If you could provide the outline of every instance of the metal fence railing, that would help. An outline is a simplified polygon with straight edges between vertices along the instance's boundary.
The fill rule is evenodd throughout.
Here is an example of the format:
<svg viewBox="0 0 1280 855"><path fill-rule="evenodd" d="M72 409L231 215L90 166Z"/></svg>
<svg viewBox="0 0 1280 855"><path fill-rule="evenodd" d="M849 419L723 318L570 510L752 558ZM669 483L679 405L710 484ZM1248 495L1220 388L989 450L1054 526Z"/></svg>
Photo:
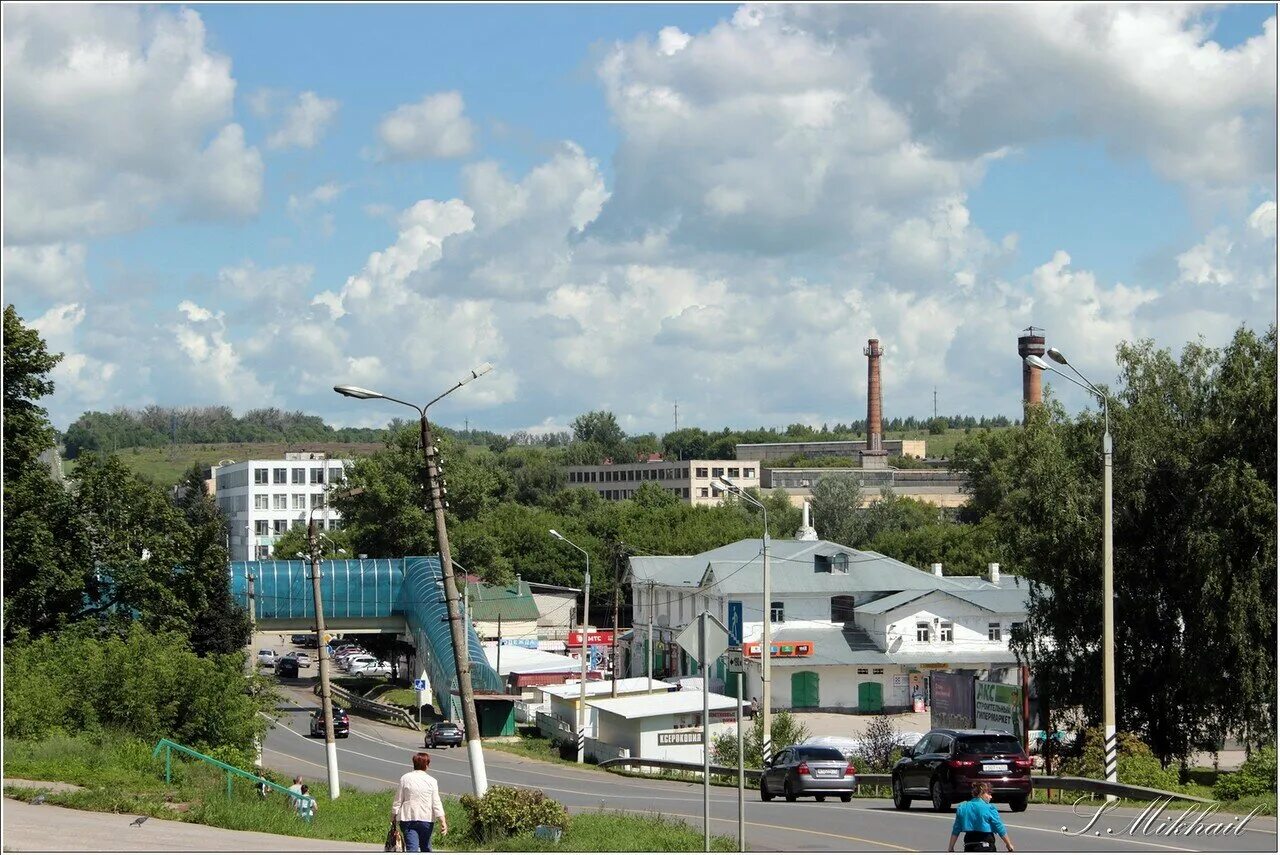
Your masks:
<svg viewBox="0 0 1280 855"><path fill-rule="evenodd" d="M158 756L161 751L165 751L165 778L166 784L172 783L172 755L175 751L220 769L227 774L227 796L231 799L233 792L233 782L235 777L240 777L253 782L259 787L265 786L277 791L308 808L298 812L308 823L315 812L316 799L308 795L302 795L263 777L245 771L173 741L161 738L153 750L153 757Z"/></svg>
<svg viewBox="0 0 1280 855"><path fill-rule="evenodd" d="M396 724L400 724L415 730L421 730L420 726L413 715L401 707L372 701L336 685L331 684L331 692L334 698L339 701L348 708L392 719ZM321 694L321 688L318 684L312 691L316 694Z"/></svg>

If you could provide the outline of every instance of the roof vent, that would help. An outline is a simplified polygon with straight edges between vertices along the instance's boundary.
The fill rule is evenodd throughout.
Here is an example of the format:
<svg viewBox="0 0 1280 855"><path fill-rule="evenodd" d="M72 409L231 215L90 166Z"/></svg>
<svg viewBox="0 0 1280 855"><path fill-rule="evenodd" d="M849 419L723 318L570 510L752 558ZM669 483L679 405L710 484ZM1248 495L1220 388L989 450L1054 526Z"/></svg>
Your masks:
<svg viewBox="0 0 1280 855"><path fill-rule="evenodd" d="M819 540L816 530L810 523L810 503L806 500L803 504L803 511L802 524L795 537L797 541L815 541Z"/></svg>
<svg viewBox="0 0 1280 855"><path fill-rule="evenodd" d="M997 563L988 563L988 581L992 584L998 586L1000 583L1000 565Z"/></svg>
<svg viewBox="0 0 1280 855"><path fill-rule="evenodd" d="M941 578L943 575L943 567L942 563L936 562L931 565L933 574L937 577Z"/></svg>

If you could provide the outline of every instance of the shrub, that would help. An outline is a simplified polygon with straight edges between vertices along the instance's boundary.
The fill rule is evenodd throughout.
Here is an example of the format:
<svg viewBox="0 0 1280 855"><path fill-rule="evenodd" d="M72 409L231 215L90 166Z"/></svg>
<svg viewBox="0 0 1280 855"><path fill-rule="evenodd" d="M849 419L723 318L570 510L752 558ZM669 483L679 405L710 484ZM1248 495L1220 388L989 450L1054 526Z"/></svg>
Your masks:
<svg viewBox="0 0 1280 855"><path fill-rule="evenodd" d="M897 746L898 732L893 720L887 714L880 714L869 721L862 737L862 765L857 768L870 772L888 772L892 763L892 755Z"/></svg>
<svg viewBox="0 0 1280 855"><path fill-rule="evenodd" d="M470 820L472 835L480 844L496 839L533 831L539 825L555 826L567 830L569 822L568 810L561 804L547 797L542 791L504 786L493 786L480 798L469 794L462 796L461 803Z"/></svg>
<svg viewBox="0 0 1280 855"><path fill-rule="evenodd" d="M1122 783L1176 792L1179 788L1176 770L1163 768L1148 746L1132 733L1119 732L1117 736L1118 780ZM1057 772L1062 775L1100 779L1104 777L1104 750L1102 729L1092 728L1085 731L1077 754L1064 760Z"/></svg>
<svg viewBox="0 0 1280 855"><path fill-rule="evenodd" d="M775 754L785 747L804 742L809 736L809 731L789 712L784 710L771 714L772 749ZM745 767L755 769L762 768L763 717L758 714L744 736ZM727 766L736 766L738 761L736 732L728 731L720 734L712 740L712 758L714 763Z"/></svg>
<svg viewBox="0 0 1280 855"><path fill-rule="evenodd" d="M1238 771L1220 775L1214 787L1214 797L1223 800L1237 800L1251 796L1270 794L1276 792L1277 766L1277 752L1275 746L1270 746L1253 753Z"/></svg>

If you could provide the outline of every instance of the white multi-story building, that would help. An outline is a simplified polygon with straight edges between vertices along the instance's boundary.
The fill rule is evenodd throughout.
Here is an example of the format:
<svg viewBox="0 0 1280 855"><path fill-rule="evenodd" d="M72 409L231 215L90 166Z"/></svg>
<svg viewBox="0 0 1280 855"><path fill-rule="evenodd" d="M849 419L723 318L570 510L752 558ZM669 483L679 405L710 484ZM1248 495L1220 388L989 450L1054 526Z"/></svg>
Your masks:
<svg viewBox="0 0 1280 855"><path fill-rule="evenodd" d="M698 460L676 461L651 460L643 462L567 466L567 487L594 489L604 500L615 501L630 499L643 484L652 483L687 503L695 505L712 505L721 503L724 493L719 484L719 478L726 477L742 488L760 487L760 470L756 461L716 460Z"/></svg>
<svg viewBox="0 0 1280 855"><path fill-rule="evenodd" d="M341 481L351 460L331 459L322 452L285 453L284 459L235 462L213 467L216 500L230 526L230 551L232 560L256 560L271 557L276 540L291 528L306 527L312 509L321 509L315 516L318 530L335 530L341 527L340 514L328 504L328 488Z"/></svg>

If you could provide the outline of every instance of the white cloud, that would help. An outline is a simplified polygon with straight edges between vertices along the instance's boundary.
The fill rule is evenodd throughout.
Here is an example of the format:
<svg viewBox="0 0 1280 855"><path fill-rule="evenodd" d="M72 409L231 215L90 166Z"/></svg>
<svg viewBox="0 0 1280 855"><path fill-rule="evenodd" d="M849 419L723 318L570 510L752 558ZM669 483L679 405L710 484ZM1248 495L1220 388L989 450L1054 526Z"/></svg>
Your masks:
<svg viewBox="0 0 1280 855"><path fill-rule="evenodd" d="M196 11L102 5L58 8L30 4L6 9L4 41L5 242L10 243L50 243L133 230L146 224L167 205L195 219L243 218L257 212L262 190L262 166L259 152L245 143L241 128L230 121L235 84L228 59L206 49L203 22Z"/></svg>
<svg viewBox="0 0 1280 855"><path fill-rule="evenodd" d="M5 288L12 295L21 295L25 298L60 299L79 295L88 288L85 273L86 249L83 244L60 243L28 246L4 246L3 251L3 264Z"/></svg>
<svg viewBox="0 0 1280 855"><path fill-rule="evenodd" d="M464 102L460 92L451 91L426 96L419 102L402 105L383 117L376 131L384 149L384 158L391 160L409 160L435 158L455 158L469 154L473 148L474 125L464 114Z"/></svg>
<svg viewBox="0 0 1280 855"><path fill-rule="evenodd" d="M320 137L336 115L339 105L338 100L321 98L312 91L305 91L300 94L297 101L285 109L282 124L268 137L267 146L273 149L298 148L313 148L319 141Z"/></svg>

